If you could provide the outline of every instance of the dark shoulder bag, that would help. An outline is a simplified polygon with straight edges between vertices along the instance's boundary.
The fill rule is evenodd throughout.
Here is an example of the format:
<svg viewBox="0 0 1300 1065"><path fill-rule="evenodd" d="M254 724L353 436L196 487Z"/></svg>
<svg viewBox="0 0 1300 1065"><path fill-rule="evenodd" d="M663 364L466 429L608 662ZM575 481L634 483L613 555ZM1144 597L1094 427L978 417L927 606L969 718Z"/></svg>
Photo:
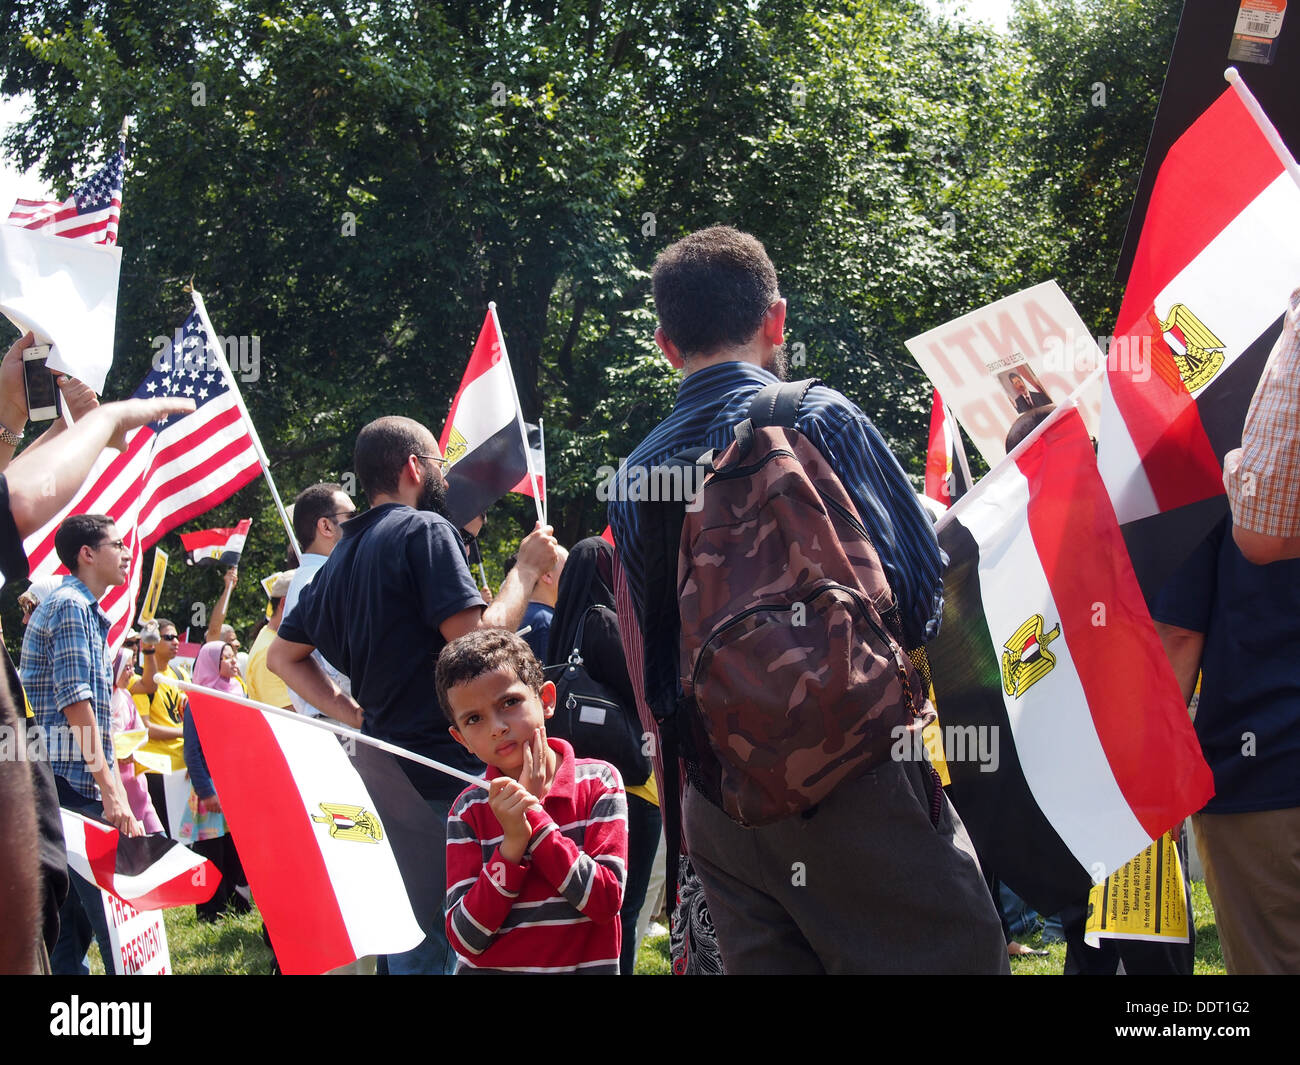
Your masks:
<svg viewBox="0 0 1300 1065"><path fill-rule="evenodd" d="M566 662L545 667L544 674L556 685L557 697L555 715L547 727L547 733L571 742L577 757L602 759L616 766L628 786L645 782L651 771L649 760L644 752L640 724L634 710L624 707L611 689L590 676L581 653L585 623L593 610L608 609L594 603L581 617L575 636L574 645Z"/></svg>

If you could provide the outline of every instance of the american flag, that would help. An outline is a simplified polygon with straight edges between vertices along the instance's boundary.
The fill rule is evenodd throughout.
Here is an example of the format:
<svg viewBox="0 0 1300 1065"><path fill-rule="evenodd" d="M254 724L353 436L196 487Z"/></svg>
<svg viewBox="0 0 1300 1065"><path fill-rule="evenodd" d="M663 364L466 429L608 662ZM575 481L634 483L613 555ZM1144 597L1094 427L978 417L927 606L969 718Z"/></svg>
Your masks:
<svg viewBox="0 0 1300 1065"><path fill-rule="evenodd" d="M112 622L108 643L116 649L125 633L141 582L143 554L173 528L219 504L259 475L261 469L249 427L239 408L237 398L205 344L205 334L197 313L191 313L181 328L179 348L174 340L154 358L154 366L134 394L135 398L192 397L198 409L188 414L168 416L130 433L123 453L106 449L69 506L24 542L32 577L66 572L54 551L54 532L65 516L75 513L105 513L111 515L133 556L127 584L110 589L101 603Z"/></svg>
<svg viewBox="0 0 1300 1065"><path fill-rule="evenodd" d="M66 201L52 201L17 199L8 219L9 223L26 229L43 229L54 235L101 244L116 244L121 209L124 172L124 154L119 149L103 167L76 189Z"/></svg>

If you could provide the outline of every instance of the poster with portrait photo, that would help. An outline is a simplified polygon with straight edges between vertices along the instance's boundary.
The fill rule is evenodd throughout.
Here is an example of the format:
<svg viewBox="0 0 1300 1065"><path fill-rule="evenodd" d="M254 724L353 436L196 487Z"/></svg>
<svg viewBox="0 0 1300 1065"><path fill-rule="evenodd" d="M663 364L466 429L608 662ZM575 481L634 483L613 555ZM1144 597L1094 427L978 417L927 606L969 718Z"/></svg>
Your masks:
<svg viewBox="0 0 1300 1065"><path fill-rule="evenodd" d="M997 376L1007 394L1008 399L1017 415L1028 413L1036 409L1053 405L1056 397L1050 396L1029 365L1025 363L1014 368L999 372Z"/></svg>
<svg viewBox="0 0 1300 1065"><path fill-rule="evenodd" d="M1048 281L989 304L906 341L906 346L937 389L990 468L1005 456L1007 437L1014 423L1028 411L1043 409L1066 400L1105 363L1095 338L1055 281ZM1102 389L1100 380L1075 398L1090 435L1098 435Z"/></svg>

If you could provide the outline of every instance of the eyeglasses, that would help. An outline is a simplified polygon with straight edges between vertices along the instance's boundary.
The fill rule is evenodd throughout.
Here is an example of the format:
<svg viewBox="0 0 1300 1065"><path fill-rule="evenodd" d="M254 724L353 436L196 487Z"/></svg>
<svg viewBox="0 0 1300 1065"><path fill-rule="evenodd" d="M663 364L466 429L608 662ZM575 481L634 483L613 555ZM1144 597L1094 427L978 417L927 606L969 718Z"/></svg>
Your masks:
<svg viewBox="0 0 1300 1065"><path fill-rule="evenodd" d="M166 641L174 641L179 642L179 635L175 633L168 635L163 635L159 638Z"/></svg>
<svg viewBox="0 0 1300 1065"><path fill-rule="evenodd" d="M347 520L355 516L356 512L355 510L343 511L340 510L327 515L329 519L337 523L341 523L339 520L341 515L343 520Z"/></svg>
<svg viewBox="0 0 1300 1065"><path fill-rule="evenodd" d="M439 456L419 454L417 457L423 460L428 460L438 463L440 470L444 470L451 464L449 459Z"/></svg>
<svg viewBox="0 0 1300 1065"><path fill-rule="evenodd" d="M98 544L96 550L105 546L109 546L120 552L124 550L125 544L124 540L120 539L116 540L110 540L102 541L99 545Z"/></svg>

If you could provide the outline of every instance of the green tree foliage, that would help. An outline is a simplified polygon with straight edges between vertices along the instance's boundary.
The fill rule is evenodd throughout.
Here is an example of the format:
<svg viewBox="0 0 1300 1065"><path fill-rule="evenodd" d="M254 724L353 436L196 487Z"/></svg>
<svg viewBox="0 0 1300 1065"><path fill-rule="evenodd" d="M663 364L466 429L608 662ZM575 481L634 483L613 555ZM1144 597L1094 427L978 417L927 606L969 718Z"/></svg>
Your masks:
<svg viewBox="0 0 1300 1065"><path fill-rule="evenodd" d="M1022 186L1041 193L1040 215L1053 223L1044 246L1044 265L1059 278L1065 291L1097 334L1112 333L1123 292L1115 271L1177 27L1181 5L1161 0L1019 0L1011 32L1032 58L1030 90L1038 107L1052 119L1039 125L1025 142L1026 165Z"/></svg>
<svg viewBox="0 0 1300 1065"><path fill-rule="evenodd" d="M371 417L402 412L440 430L489 300L497 302L526 417L545 415L552 521L566 543L604 528L597 469L614 463L669 411L677 383L655 351L648 279L654 256L675 237L720 221L752 231L769 247L791 307L788 331L797 374L820 376L862 404L912 471L921 469L930 389L902 347L907 337L1054 273L1077 295L1077 274L1108 258L1128 202L1111 172L1142 153L1163 58L1130 103L1122 88L1137 78L1117 57L1149 27L1151 5L1122 0L1070 3L1025 4L1013 39L932 16L916 0L840 0L811 9L792 1L581 0L372 4L349 0L186 0L163 6L132 0L13 0L0 11L0 92L34 94L33 116L8 136L6 153L66 190L109 151L124 113L133 120L121 237L124 259L111 396L125 395L145 372L157 335L171 332L188 311L183 283L193 276L220 332L258 339L260 359L243 391L283 492L347 476L355 431ZM285 543L265 488L259 482L199 521L207 526L255 518L231 620L247 629L264 604L254 578L283 567ZM497 506L484 541L490 579L533 516L533 503L516 497ZM182 571L169 578L162 606L179 621L220 590L216 576ZM1074 86L1111 78L1114 120L1086 138L1091 111L1062 109ZM1110 298L1100 284L1082 289L1095 312Z"/></svg>

